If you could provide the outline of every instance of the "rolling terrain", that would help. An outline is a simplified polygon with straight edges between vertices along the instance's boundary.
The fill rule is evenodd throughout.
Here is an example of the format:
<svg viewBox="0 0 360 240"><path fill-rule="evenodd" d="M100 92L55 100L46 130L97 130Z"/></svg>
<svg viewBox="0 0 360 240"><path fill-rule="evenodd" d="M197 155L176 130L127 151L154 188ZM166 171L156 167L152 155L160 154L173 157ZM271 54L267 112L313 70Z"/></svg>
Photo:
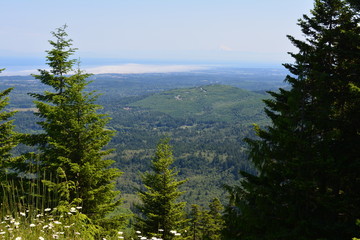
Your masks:
<svg viewBox="0 0 360 240"><path fill-rule="evenodd" d="M113 74L93 75L88 90L95 90L101 94L98 99L98 103L104 107L103 112L108 114L112 119L108 127L117 131L108 147L116 149L110 157L115 160L115 166L125 173L117 181L117 187L121 190L126 203L131 205L136 200L135 193L136 189L141 187L140 175L149 169L151 158L157 143L161 138L169 137L173 146L175 161L174 165L179 172L179 178L188 180L181 190L186 192L182 199L187 201L189 206L194 203L206 206L212 198L221 196L222 200L226 202L226 195L222 185L227 184L232 184L240 178L238 170L254 171L247 159L246 145L243 140L246 137L255 137L252 124L266 125L268 122L263 111L262 99L266 98L264 90L272 89L283 84L280 74L264 70L236 70L228 72L217 71L202 73L144 74L125 75ZM21 77L1 77L3 87L15 87L10 97L10 108L19 111L15 117L16 128L20 132L28 133L42 131L36 123L37 119L33 114L34 110L31 97L27 93L47 90L30 76ZM20 146L15 153L34 150L25 146ZM238 86L247 86L247 89L242 89Z"/></svg>
<svg viewBox="0 0 360 240"><path fill-rule="evenodd" d="M135 188L141 187L139 173L148 170L151 159L156 143L163 137L169 137L174 147L175 165L179 171L181 177L189 180L184 185L182 190L187 191L183 198L190 203L206 204L211 198L224 195L223 185L233 183L239 179L239 170L253 171L247 160L246 151L246 145L242 139L246 137L254 137L252 126L253 122L262 125L268 124L264 113L262 100L266 95L256 93L225 85L207 85L199 87L177 89L161 92L130 103L122 103L113 105L111 126L118 132L111 144L116 150L116 154L112 158L116 160L118 166L124 173L118 184L123 193L132 194Z"/></svg>

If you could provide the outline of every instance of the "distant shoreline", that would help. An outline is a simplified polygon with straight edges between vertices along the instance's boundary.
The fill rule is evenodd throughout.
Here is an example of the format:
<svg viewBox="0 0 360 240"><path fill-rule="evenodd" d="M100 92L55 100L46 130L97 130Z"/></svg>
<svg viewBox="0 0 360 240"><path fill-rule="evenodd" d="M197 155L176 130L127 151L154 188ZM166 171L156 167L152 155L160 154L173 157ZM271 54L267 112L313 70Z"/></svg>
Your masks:
<svg viewBox="0 0 360 240"><path fill-rule="evenodd" d="M148 59L126 59L104 58L94 59L96 58L80 58L80 67L87 72L95 74L115 73L124 74L155 73L186 72L197 70L203 70L215 68L271 68L278 69L283 68L281 63L277 63L234 61L192 60L170 60ZM38 73L37 69L47 69L48 67L45 63L45 59L37 57L32 58L30 57L25 58L19 57L0 57L0 68L6 68L0 75L1 76L24 76Z"/></svg>

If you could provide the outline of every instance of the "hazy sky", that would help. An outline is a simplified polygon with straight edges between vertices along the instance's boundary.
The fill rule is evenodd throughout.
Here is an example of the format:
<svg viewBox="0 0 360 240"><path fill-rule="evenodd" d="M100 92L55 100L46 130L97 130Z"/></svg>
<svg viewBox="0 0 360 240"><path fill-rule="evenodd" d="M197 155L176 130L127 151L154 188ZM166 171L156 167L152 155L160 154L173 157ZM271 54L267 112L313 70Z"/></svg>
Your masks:
<svg viewBox="0 0 360 240"><path fill-rule="evenodd" d="M313 5L313 0L100 0L63 0L59 1L45 0L1 0L0 11L0 58L9 60L10 64L14 59L38 57L42 59L45 55L44 51L51 48L47 41L52 38L50 32L67 23L69 36L74 40L74 47L79 48L78 54L86 63L86 59L107 58L149 60L198 61L224 61L284 63L292 59L287 56L287 51L297 51L285 36L289 34L297 37L301 37L300 29L297 25L297 19L301 18L303 14L308 14Z"/></svg>

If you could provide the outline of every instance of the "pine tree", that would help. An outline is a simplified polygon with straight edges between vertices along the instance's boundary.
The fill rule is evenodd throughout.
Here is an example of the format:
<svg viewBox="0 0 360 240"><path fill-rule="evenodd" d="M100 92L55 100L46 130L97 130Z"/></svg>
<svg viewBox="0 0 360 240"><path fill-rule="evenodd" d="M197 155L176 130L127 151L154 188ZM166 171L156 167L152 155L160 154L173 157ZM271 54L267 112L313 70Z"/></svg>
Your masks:
<svg viewBox="0 0 360 240"><path fill-rule="evenodd" d="M202 211L200 206L198 205L194 204L191 206L190 217L190 222L189 220L190 226L190 235L192 240L198 240L203 239L203 235L202 231L203 227L202 217L203 211Z"/></svg>
<svg viewBox="0 0 360 240"><path fill-rule="evenodd" d="M15 164L19 158L12 156L11 151L14 148L18 145L19 141L18 135L12 130L14 129L13 120L8 120L16 113L12 111L7 111L3 109L8 105L9 98L8 95L14 88L8 88L0 92L0 202L3 206L3 207L7 206L8 201L4 200L9 198L9 193L13 190L9 187L14 184L14 180L16 179ZM0 74L3 70L5 69L0 69Z"/></svg>
<svg viewBox="0 0 360 240"><path fill-rule="evenodd" d="M7 169L11 161L11 155L10 151L17 145L17 140L15 134L13 130L14 126L13 124L13 120L9 120L16 112L12 112L4 111L4 109L8 104L9 98L7 97L13 88L9 88L0 92L0 149L0 181L3 182L6 178L7 173ZM0 74L3 70L5 69L0 69Z"/></svg>
<svg viewBox="0 0 360 240"><path fill-rule="evenodd" d="M319 239L349 239L356 235L357 229L355 223L360 213L360 180L358 176L360 169L360 80L360 23L358 14L346 1L336 0L316 0L310 17L306 15L298 22L306 39L301 41L289 36L293 44L299 49L299 53L291 53L296 63L283 65L292 73L285 79L291 86L290 90L281 89L277 92L270 92L272 99L266 101L266 112L272 121L272 126L265 129L255 128L260 139L248 140L250 147L250 158L260 173L256 176L243 172L244 179L239 187L235 187L232 196L237 200L227 207L227 219L237 223L236 229L226 229L227 239L300 239L304 240Z"/></svg>
<svg viewBox="0 0 360 240"><path fill-rule="evenodd" d="M50 70L39 70L39 74L33 76L52 89L43 93L31 93L30 95L37 99L34 103L39 111L35 113L42 119L38 123L45 133L27 136L27 143L38 146L40 153L35 159L39 165L37 175L52 193L54 201L46 203L46 207L55 207L71 205L82 206L82 212L92 219L97 220L103 219L105 214L113 210L120 203L114 199L118 192L114 191L114 181L121 174L118 170L110 167L113 162L105 157L113 150L103 150L115 132L105 128L110 118L97 112L102 107L96 104L97 95L93 92L86 91L86 86L90 83L86 79L91 75L83 73L79 68L74 70L74 66L78 61L69 59L77 49L72 48L72 40L67 38L66 25L51 33L56 41L48 41L54 49L48 51L47 60Z"/></svg>
<svg viewBox="0 0 360 240"><path fill-rule="evenodd" d="M224 225L224 221L222 217L223 206L218 198L215 198L210 202L209 207L209 211L205 212L205 214L209 216L207 221L205 221L205 225L206 233L204 239L209 240L220 240L221 238L221 233L223 229Z"/></svg>
<svg viewBox="0 0 360 240"><path fill-rule="evenodd" d="M348 1L352 7L358 11L360 11L360 2L357 0L348 0Z"/></svg>
<svg viewBox="0 0 360 240"><path fill-rule="evenodd" d="M168 140L163 140L158 145L152 161L151 172L147 172L142 175L142 181L146 190L139 190L139 194L142 204L138 206L142 216L138 217L139 225L146 236L160 236L165 240L173 239L175 234L170 231L179 231L185 222L184 217L184 212L185 202L177 202L178 197L183 193L178 190L178 187L187 180L175 180L178 173L174 168L170 168L174 161L171 147L169 144Z"/></svg>
<svg viewBox="0 0 360 240"><path fill-rule="evenodd" d="M197 204L192 205L190 215L190 222L189 220L190 226L190 239L197 240L218 240L222 239L221 236L222 230L224 227L224 221L222 215L223 207L221 203L218 198L214 198L209 204L209 210L202 210L200 206L196 205Z"/></svg>

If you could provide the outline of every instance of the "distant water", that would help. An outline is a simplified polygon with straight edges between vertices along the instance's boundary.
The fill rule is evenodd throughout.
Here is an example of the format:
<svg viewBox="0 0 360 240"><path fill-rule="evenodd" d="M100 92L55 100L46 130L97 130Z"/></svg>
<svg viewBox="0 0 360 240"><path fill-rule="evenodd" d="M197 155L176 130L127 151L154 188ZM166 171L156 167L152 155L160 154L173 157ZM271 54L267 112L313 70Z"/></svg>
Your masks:
<svg viewBox="0 0 360 240"><path fill-rule="evenodd" d="M182 72L198 70L203 70L215 67L219 67L252 68L281 68L281 64L267 63L259 63L227 61L220 62L212 61L171 60L141 59L125 59L103 58L80 58L81 63L80 67L88 72L97 74L100 73L141 73L164 72ZM7 68L0 76L21 75L26 75L38 73L37 69L47 69L46 60L45 58L21 57L0 57L0 68Z"/></svg>

